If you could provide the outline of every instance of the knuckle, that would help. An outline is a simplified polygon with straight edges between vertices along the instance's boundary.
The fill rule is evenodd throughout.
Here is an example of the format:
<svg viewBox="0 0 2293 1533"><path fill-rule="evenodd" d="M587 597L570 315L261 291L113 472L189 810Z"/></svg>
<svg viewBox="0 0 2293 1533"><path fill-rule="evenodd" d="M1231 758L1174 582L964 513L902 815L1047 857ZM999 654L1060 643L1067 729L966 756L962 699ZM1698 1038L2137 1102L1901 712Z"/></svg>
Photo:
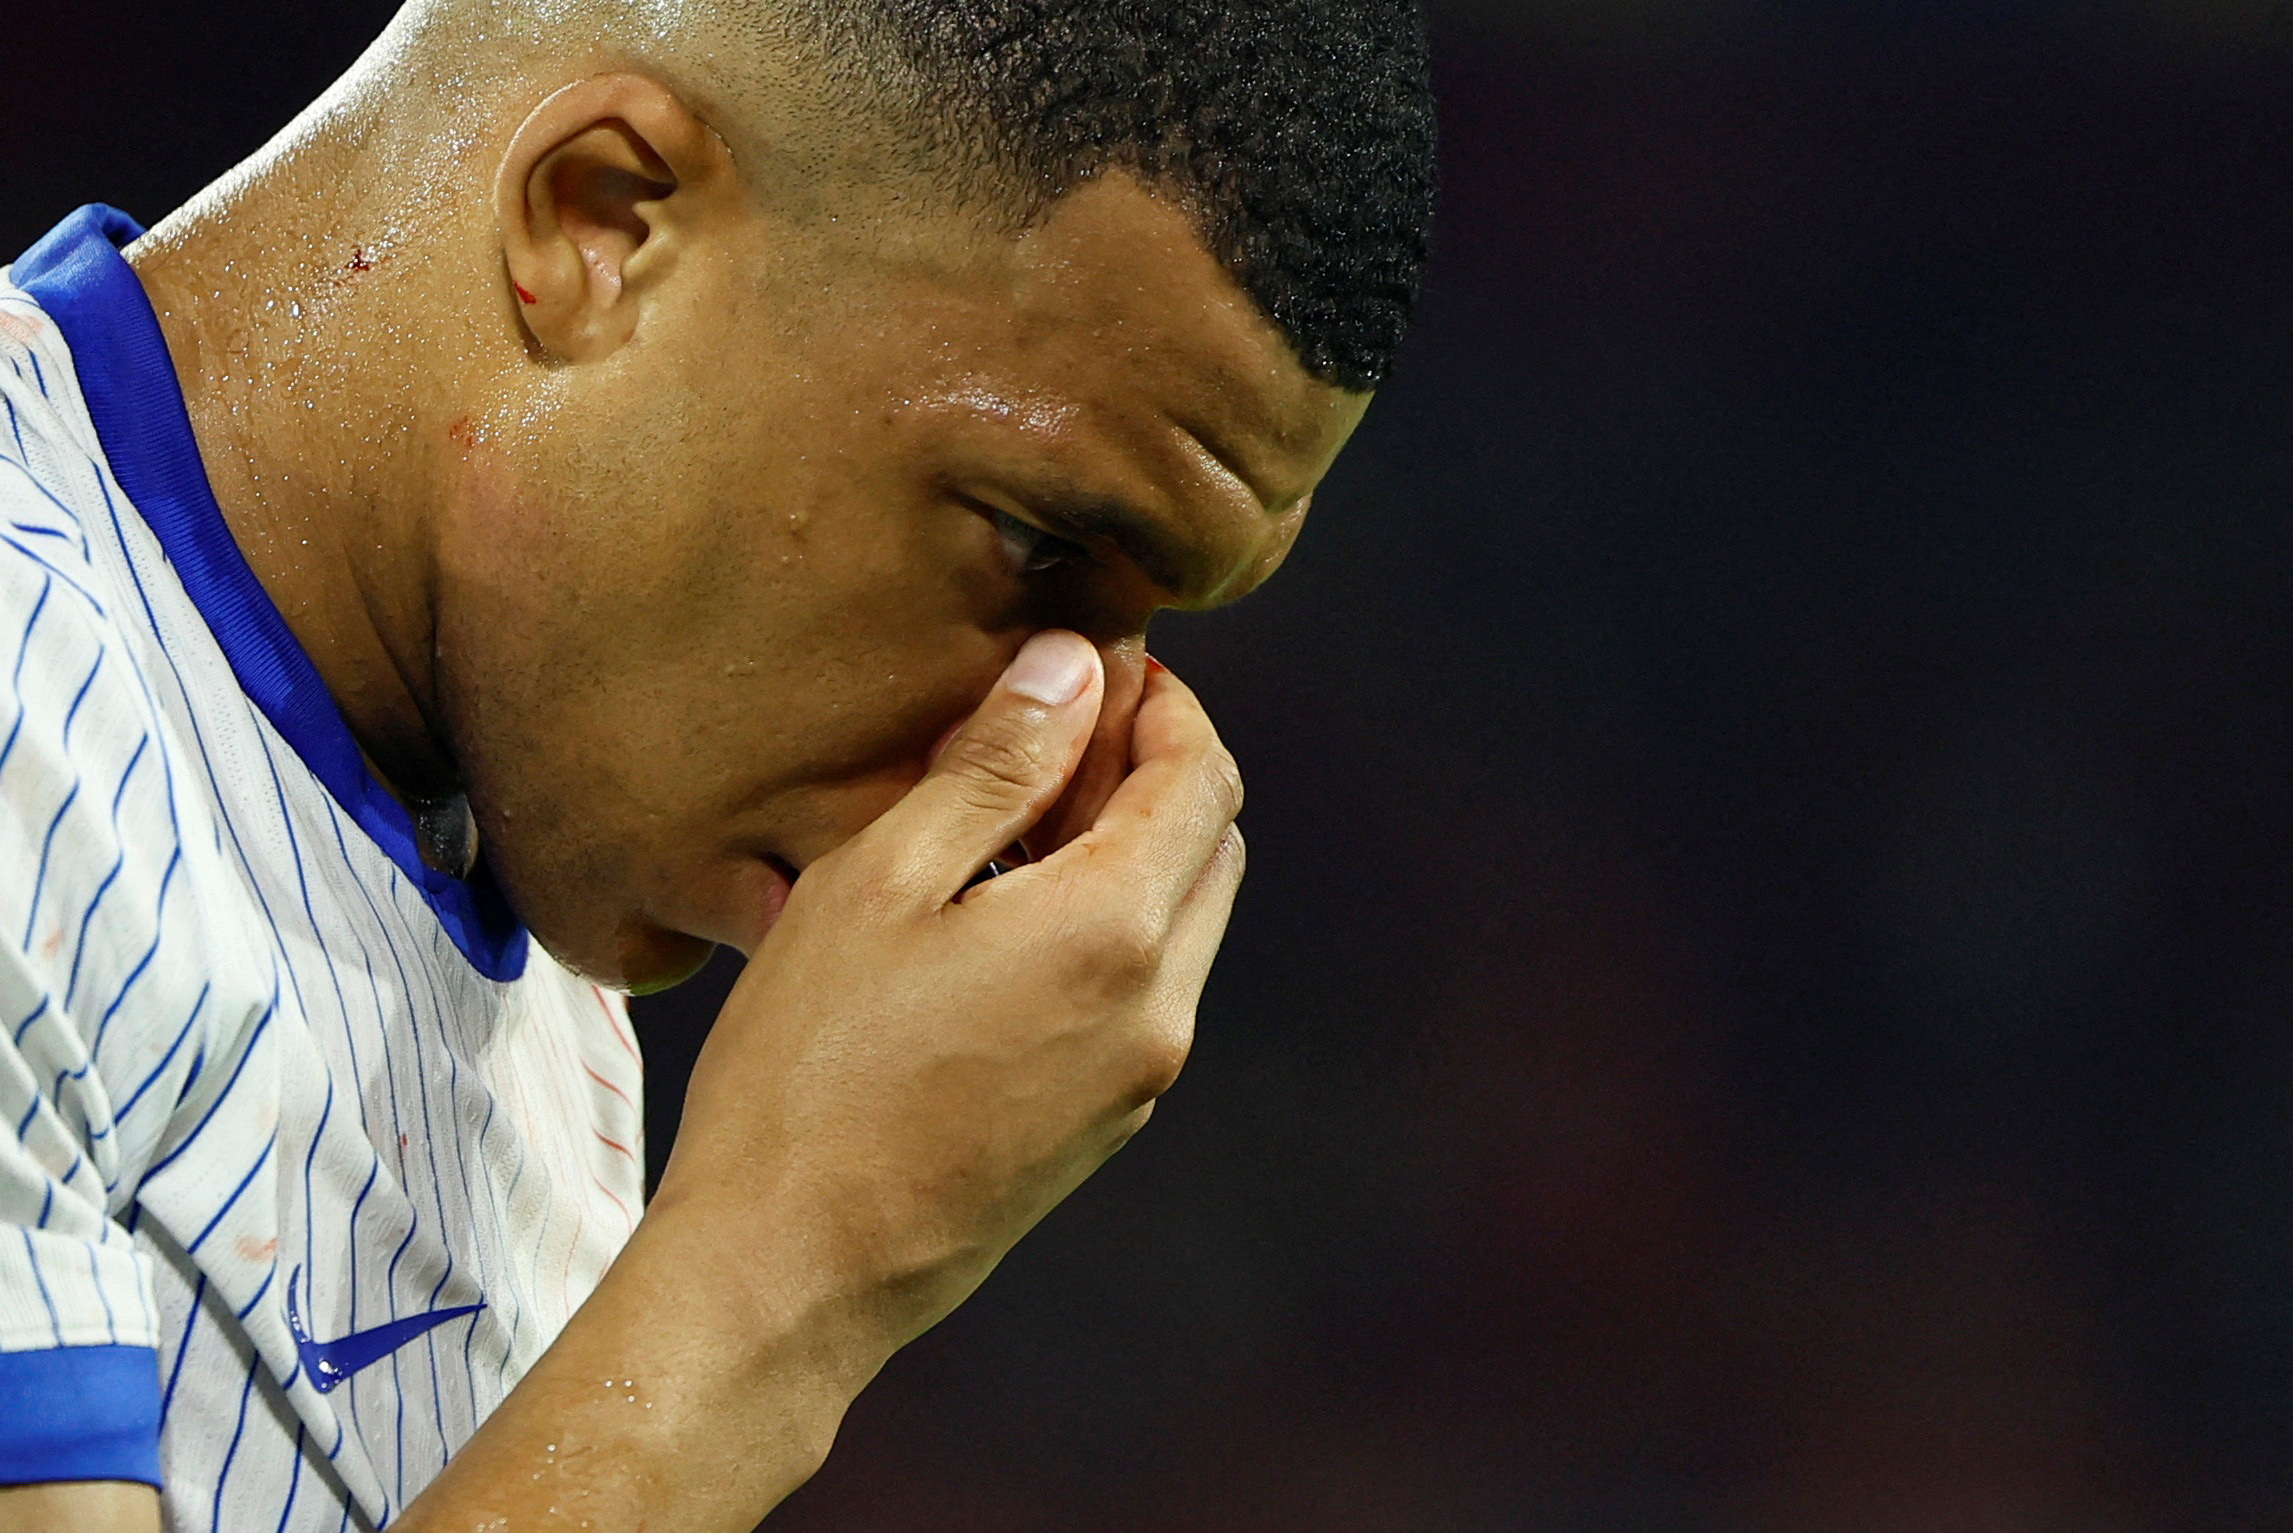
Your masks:
<svg viewBox="0 0 2293 1533"><path fill-rule="evenodd" d="M1184 1040L1159 1034L1143 1041L1134 1064L1134 1087L1141 1102L1149 1102L1164 1095L1176 1085L1189 1058L1190 1048Z"/></svg>
<svg viewBox="0 0 2293 1533"><path fill-rule="evenodd" d="M890 859L869 870L869 876L854 880L847 891L846 910L851 918L866 924L886 924L907 913L925 897L925 885L913 864L904 859Z"/></svg>
<svg viewBox="0 0 2293 1533"><path fill-rule="evenodd" d="M1134 993L1150 985L1159 972L1164 952L1160 934L1152 930L1146 921L1135 913L1124 913L1098 921L1084 931L1080 949L1087 975L1096 987L1114 995Z"/></svg>
<svg viewBox="0 0 2293 1533"><path fill-rule="evenodd" d="M1216 857L1220 876L1235 884L1239 884L1247 873L1248 855L1246 839L1239 826L1229 826Z"/></svg>
<svg viewBox="0 0 2293 1533"><path fill-rule="evenodd" d="M1230 821L1240 814L1244 805L1245 787L1240 768L1232 753L1222 745L1214 745L1206 752L1203 763L1203 774L1209 801L1221 819Z"/></svg>
<svg viewBox="0 0 2293 1533"><path fill-rule="evenodd" d="M1033 791L1045 773L1045 754L1040 737L1032 730L1006 725L968 729L950 744L941 761L967 793L998 808Z"/></svg>
<svg viewBox="0 0 2293 1533"><path fill-rule="evenodd" d="M907 859L888 853L888 849L851 843L818 860L799 882L798 889L832 908L838 921L862 924L881 924L904 912L915 899L914 875Z"/></svg>

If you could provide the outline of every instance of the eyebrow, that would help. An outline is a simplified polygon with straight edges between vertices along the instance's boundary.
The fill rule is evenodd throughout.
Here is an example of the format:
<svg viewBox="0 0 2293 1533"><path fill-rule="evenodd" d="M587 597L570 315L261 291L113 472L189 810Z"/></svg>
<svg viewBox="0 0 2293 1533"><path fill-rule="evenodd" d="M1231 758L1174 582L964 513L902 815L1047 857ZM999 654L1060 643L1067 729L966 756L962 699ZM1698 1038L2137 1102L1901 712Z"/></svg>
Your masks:
<svg viewBox="0 0 2293 1533"><path fill-rule="evenodd" d="M1197 605L1213 599L1234 572L1213 568L1204 550L1172 532L1169 525L1119 497L1098 494L1069 485L1051 484L1030 500L1036 514L1054 525L1048 530L1071 533L1077 541L1100 540L1113 546L1180 605ZM1184 436L1208 462L1240 488L1260 510L1266 509L1264 496L1211 434L1195 425L1181 425Z"/></svg>
<svg viewBox="0 0 2293 1533"><path fill-rule="evenodd" d="M1067 493L1033 497L1028 504L1055 532L1081 542L1100 541L1113 546L1167 593L1182 603L1200 602L1213 594L1223 577L1209 569L1201 551L1143 510L1120 500Z"/></svg>

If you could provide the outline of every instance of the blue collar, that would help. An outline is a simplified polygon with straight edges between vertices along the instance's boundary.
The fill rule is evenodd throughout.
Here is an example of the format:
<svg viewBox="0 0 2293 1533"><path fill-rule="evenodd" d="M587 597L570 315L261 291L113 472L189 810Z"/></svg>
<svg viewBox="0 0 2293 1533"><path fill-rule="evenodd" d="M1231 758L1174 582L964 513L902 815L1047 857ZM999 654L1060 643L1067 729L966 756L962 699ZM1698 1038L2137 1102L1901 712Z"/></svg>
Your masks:
<svg viewBox="0 0 2293 1533"><path fill-rule="evenodd" d="M53 318L71 350L84 398L113 473L156 537L246 693L334 798L421 892L452 941L478 972L498 982L516 979L525 967L529 938L483 864L469 881L456 879L421 863L411 816L370 773L334 699L231 536L209 485L164 336L140 281L119 251L144 232L132 219L112 208L94 204L71 215L15 263L11 278Z"/></svg>

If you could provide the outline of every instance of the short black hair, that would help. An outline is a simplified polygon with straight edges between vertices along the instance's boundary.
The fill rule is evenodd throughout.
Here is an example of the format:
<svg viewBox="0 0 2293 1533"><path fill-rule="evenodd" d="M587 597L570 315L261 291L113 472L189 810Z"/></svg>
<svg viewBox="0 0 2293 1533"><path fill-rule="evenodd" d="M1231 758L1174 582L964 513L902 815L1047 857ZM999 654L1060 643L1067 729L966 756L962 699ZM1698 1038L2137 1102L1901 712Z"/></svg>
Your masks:
<svg viewBox="0 0 2293 1533"><path fill-rule="evenodd" d="M1425 266L1435 191L1436 130L1424 19L1416 0L811 0L817 16L867 63L843 53L842 67L892 87L946 155L1017 187L1038 206L1105 169L1125 169L1176 196L1191 211L1207 245L1284 334L1313 375L1352 391L1381 383L1403 338Z"/></svg>

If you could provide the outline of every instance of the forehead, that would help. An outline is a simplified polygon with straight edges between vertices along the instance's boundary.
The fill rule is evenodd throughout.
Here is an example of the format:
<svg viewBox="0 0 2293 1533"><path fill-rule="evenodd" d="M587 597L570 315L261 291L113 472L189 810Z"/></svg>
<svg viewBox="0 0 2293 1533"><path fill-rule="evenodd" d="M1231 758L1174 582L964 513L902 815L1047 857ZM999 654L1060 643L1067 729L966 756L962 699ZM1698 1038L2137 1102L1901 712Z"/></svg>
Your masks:
<svg viewBox="0 0 2293 1533"><path fill-rule="evenodd" d="M1333 421L1348 419L1353 398L1314 378L1301 366L1284 337L1204 245L1186 213L1125 174L1109 173L1068 192L1010 245L1008 278L1015 339L1057 369L1063 382L1082 396L1125 388L1145 394L1184 425L1202 425L1233 439L1234 454L1275 499L1292 500L1309 490L1334 452Z"/></svg>
<svg viewBox="0 0 2293 1533"><path fill-rule="evenodd" d="M1181 605L1238 594L1284 549L1307 500L1367 403L1308 374L1282 335L1202 242L1186 213L1126 175L1112 174L1084 182L1019 231L930 219L887 230L865 259L884 276L894 310L871 341L890 350L884 381L896 389L899 415L962 438L1026 483L1014 489L1150 519L1192 566Z"/></svg>

